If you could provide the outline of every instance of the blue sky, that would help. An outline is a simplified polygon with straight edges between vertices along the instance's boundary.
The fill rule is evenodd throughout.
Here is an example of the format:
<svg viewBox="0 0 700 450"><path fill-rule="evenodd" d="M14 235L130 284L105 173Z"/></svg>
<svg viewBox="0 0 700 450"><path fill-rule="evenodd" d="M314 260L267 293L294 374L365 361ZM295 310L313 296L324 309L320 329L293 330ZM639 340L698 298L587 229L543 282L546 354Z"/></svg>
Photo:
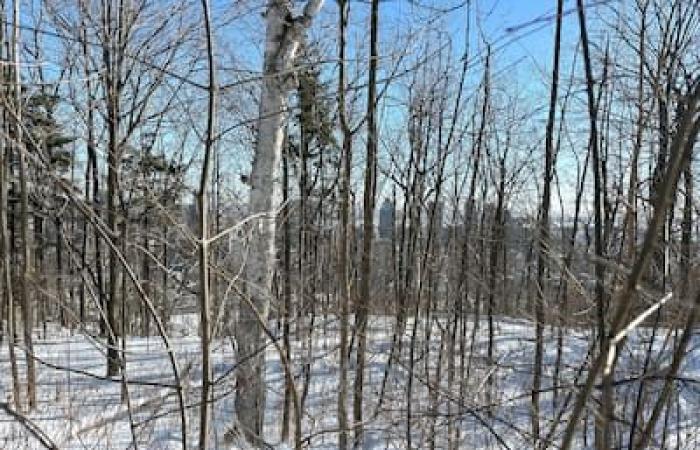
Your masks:
<svg viewBox="0 0 700 450"><path fill-rule="evenodd" d="M477 88L482 73L483 51L482 37L493 46L493 75L497 83L517 86L518 92L534 107L543 107L542 120L545 115L552 64L552 44L557 0L471 0L470 26L471 44L469 60L473 62L467 89ZM449 34L454 44L454 54L464 54L467 0L382 0L380 4L380 52L383 56L395 50L400 43L396 36L406 35L409 25L418 28L431 16L441 16L435 27ZM220 51L227 56L235 54L239 68L260 71L265 23L261 14L265 0L232 3L227 0L214 0L215 20L223 17L224 13L239 9L241 16L221 31L218 37ZM352 58L357 57L360 71L366 70L366 57L353 53L356 47L363 53L367 51L369 36L369 0L351 0L351 10L348 51L350 71L354 70ZM337 4L335 0L327 0L311 33L322 42L331 58L327 67L329 74L328 79L333 83L335 63L332 59L337 31ZM568 77L574 48L578 40L578 24L576 14L570 14L564 17L562 51L562 78ZM245 159L237 158L235 164L240 171L245 171ZM565 11L576 7L575 0L564 0ZM394 125L384 121L381 132L390 133ZM389 71L390 63L382 61L380 70ZM367 92L362 91L358 93L361 104ZM361 151L356 158L357 165L362 163ZM543 139L543 135L532 136L532 140ZM304 2L299 0L295 4L301 7ZM438 10L451 11L440 15ZM589 20L594 20L591 12ZM385 121L391 117L384 115Z"/></svg>
<svg viewBox="0 0 700 450"><path fill-rule="evenodd" d="M470 31L471 37L470 60L474 62L468 85L475 88L481 75L482 37L492 45L494 57L493 74L508 83L516 83L519 90L537 105L546 105L549 79L551 70L552 46L556 0L471 0ZM219 30L217 41L222 67L260 72L264 29L264 21L261 15L265 0L240 1L230 0L212 0L214 21L229 23ZM380 53L392 51L398 46L394 36L400 35L405 24L419 24L428 17L438 15L437 10L449 10L435 26L452 37L455 55L464 54L463 46L467 15L465 6L468 0L382 0L380 22L382 28L380 47ZM352 47L357 46L366 53L369 27L367 19L370 3L365 0L351 0L350 58L353 58ZM312 33L322 36L330 54L334 54L337 18L337 6L335 0L327 0ZM568 76L573 49L578 39L578 26L575 13L564 18L562 77ZM246 158L236 158L231 164L245 171ZM564 5L567 10L575 7L575 0L567 0ZM365 70L366 60L360 55L360 69ZM255 106L249 105L250 113L255 114ZM362 100L366 94L360 91L359 95ZM382 68L387 71L388 63ZM335 66L331 60L330 69Z"/></svg>

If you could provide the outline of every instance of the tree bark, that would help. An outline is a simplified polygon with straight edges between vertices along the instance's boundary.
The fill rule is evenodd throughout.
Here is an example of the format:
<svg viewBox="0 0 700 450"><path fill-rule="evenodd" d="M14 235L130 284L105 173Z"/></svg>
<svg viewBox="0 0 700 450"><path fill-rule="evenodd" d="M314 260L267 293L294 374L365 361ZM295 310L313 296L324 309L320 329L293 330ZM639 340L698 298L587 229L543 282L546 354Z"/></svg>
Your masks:
<svg viewBox="0 0 700 450"><path fill-rule="evenodd" d="M20 34L19 30L20 10L20 2L14 2L13 25L14 88L15 126L15 137L20 166L19 173L20 195L20 236L22 244L22 274L20 278L20 292L23 329L24 347L26 362L27 406L30 411L36 407L36 373L33 349L32 335L33 327L33 303L30 282L32 275L31 248L29 224L29 209L28 176L26 156L23 146L22 101L22 89L20 73Z"/></svg>
<svg viewBox="0 0 700 450"><path fill-rule="evenodd" d="M554 130L558 89L561 32L563 9L563 0L557 0L557 11L554 44L554 52L548 118L546 127L545 146L544 177L543 191L539 222L537 273L537 297L535 307L535 325L536 329L535 354L533 385L531 397L532 407L532 429L534 445L539 445L540 431L540 417L539 394L541 387L541 382L544 350L545 302L545 289L546 255L549 236L549 220L551 196L551 185L554 163Z"/></svg>
<svg viewBox="0 0 700 450"><path fill-rule="evenodd" d="M210 315L210 294L209 227L208 219L209 211L209 187L216 121L216 104L217 96L216 73L214 54L214 38L211 26L208 0L202 0L203 17L206 36L208 73L208 95L207 128L204 146L204 157L198 193L200 238L199 247L199 284L200 318L202 365L202 377L199 440L199 450L205 450L208 446L209 424L210 419L209 396L211 385L210 337L211 332Z"/></svg>
<svg viewBox="0 0 700 450"><path fill-rule="evenodd" d="M281 201L281 158L284 139L284 128L288 115L288 96L293 86L291 73L303 35L322 5L323 0L309 0L306 4L302 15L296 18L292 16L291 2L287 0L269 0L266 12L266 41L263 70L264 74L259 109L256 146L250 180L250 193L248 214L259 216L249 243L250 255L245 268L249 301L241 304L236 335L240 368L238 372L235 405L238 427L250 444L260 448L263 444L263 428L265 405L264 356L265 344L264 323L258 322L258 315L265 320L268 316L273 275L276 263L276 217Z"/></svg>
<svg viewBox="0 0 700 450"><path fill-rule="evenodd" d="M9 203L8 199L9 167L7 156L11 154L9 147L5 147L6 140L2 139L0 147L0 235L2 254L2 269L4 293L3 299L6 303L7 341L12 382L12 400L16 410L21 410L21 399L17 360L15 350L16 341L15 314L10 237L7 214ZM6 135L10 135L6 113L3 113L3 130ZM0 36L4 35L4 30L0 30Z"/></svg>
<svg viewBox="0 0 700 450"><path fill-rule="evenodd" d="M359 449L364 443L363 428L363 395L367 337L366 333L371 280L371 264L374 222L374 211L376 192L377 144L376 103L376 85L378 54L378 26L379 0L372 0L370 18L370 45L367 108L367 143L363 209L364 218L363 229L363 243L361 263L361 277L357 302L356 321L356 326L358 338L357 359L354 390L353 412L355 431L354 447Z"/></svg>
<svg viewBox="0 0 700 450"><path fill-rule="evenodd" d="M349 306L351 302L351 291L349 271L350 229L350 189L352 161L352 136L348 125L345 98L345 68L346 32L349 10L349 0L339 0L339 64L338 87L338 101L339 119L343 137L342 148L342 170L340 184L340 226L338 255L339 295L340 302L339 315L340 332L338 353L339 361L339 381L337 413L339 430L338 439L338 449L346 450L348 446L348 429L347 408L348 386L347 374L348 368L348 350Z"/></svg>
<svg viewBox="0 0 700 450"><path fill-rule="evenodd" d="M111 2L106 2L104 14L104 32L107 39L103 46L103 61L105 68L104 80L106 95L108 140L107 163L107 225L111 233L111 239L117 239L120 233L117 221L118 182L121 163L121 150L119 140L120 118L120 72L121 62L118 49L122 48L121 43L122 29L117 25L112 24L121 22L114 18ZM120 273L118 259L114 249L110 249L109 256L109 289L106 301L107 355L107 376L116 376L120 366L116 337L119 333L116 321L116 307ZM120 0L116 13L119 17L122 13L123 6Z"/></svg>

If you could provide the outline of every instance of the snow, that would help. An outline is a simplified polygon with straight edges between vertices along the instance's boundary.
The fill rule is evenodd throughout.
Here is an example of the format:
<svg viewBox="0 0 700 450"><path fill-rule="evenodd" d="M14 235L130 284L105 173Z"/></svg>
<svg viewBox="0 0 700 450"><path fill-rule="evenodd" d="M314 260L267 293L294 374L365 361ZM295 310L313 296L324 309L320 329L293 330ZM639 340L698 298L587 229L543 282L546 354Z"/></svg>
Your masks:
<svg viewBox="0 0 700 450"><path fill-rule="evenodd" d="M36 339L38 408L27 415L60 449L129 449L135 436L138 448L159 449L181 448L180 418L173 374L163 342L157 337L131 337L127 339L127 377L131 416L123 399L120 379L105 379L104 346L97 338L53 327L48 337ZM452 416L459 431L459 448L501 448L496 435L511 448L530 447L530 391L534 345L534 326L529 321L501 318L495 322L495 367L487 363L487 321L479 323L468 375L460 388L458 355L455 364L457 376L450 386L447 382L447 348L443 348L441 380L437 399L430 395L427 385L435 386L435 369L447 320L443 318L431 327L430 358L424 358L423 323L419 324L412 385L412 446L425 449L435 429L435 448L447 447L447 419ZM393 365L383 406L373 419L391 344L394 319L373 316L369 323L365 416L371 418L366 425L366 449L406 448L406 405L410 363L407 350ZM309 391L306 399L303 433L310 449L332 449L337 447L337 321L332 316L316 320ZM678 399L669 410L669 427L665 443L691 449L700 444L700 358L696 350L700 341L695 339L682 370ZM220 338L213 345L214 392L211 449L244 448L240 441L229 439L233 416L235 346L230 338ZM188 447L196 448L200 374L199 344L194 317L180 317L175 321L171 338L182 377L187 408ZM640 328L631 337L616 372L616 414L629 418L640 383L632 381L641 371L651 330ZM267 351L268 406L266 439L273 448L290 448L279 440L284 374L273 345ZM592 337L586 331L566 330L563 349L562 389L556 403L561 406L588 351ZM15 418L0 410L0 449L26 449L43 448ZM655 340L652 366L662 369L669 364L674 333L662 329ZM6 342L0 350L0 401L12 406L11 379ZM544 390L550 388L556 356L556 333L546 330ZM293 340L295 369L299 372L307 353L304 339ZM542 418L554 417L553 398L550 390L541 396ZM577 447L593 446L593 426L589 414L586 441L579 441ZM646 381L652 393L661 386L660 376ZM409 320L402 340L406 349L409 343L412 324ZM24 377L24 355L17 349L21 381ZM351 389L354 367L350 360L349 380ZM472 332L472 323L466 331L467 346ZM301 393L304 384L299 376L296 384ZM626 442L629 427L625 425L622 439ZM425 376L426 365L431 373L428 380ZM661 438L662 419L656 438ZM543 420L543 429L548 429L549 421ZM458 399L461 388L465 399ZM656 398L648 395L647 404ZM349 409L353 391L349 391Z"/></svg>

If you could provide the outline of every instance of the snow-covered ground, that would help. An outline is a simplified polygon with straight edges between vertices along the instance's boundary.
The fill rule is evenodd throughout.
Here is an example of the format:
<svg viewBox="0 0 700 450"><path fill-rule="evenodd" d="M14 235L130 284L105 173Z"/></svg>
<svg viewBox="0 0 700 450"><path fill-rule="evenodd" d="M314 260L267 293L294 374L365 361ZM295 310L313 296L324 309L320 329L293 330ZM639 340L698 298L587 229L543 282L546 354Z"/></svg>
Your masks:
<svg viewBox="0 0 700 450"><path fill-rule="evenodd" d="M105 379L104 346L88 336L55 329L48 339L36 339L39 408L26 416L61 449L117 449L133 447L148 449L181 448L181 422L172 368L162 341L156 337L127 339L128 402L121 381ZM459 448L530 448L530 395L535 329L531 322L508 319L496 321L494 364L487 364L487 322L480 323L473 346L470 340L473 323L465 332L473 357L464 359L469 373L461 381L459 348L454 348L456 377L448 381L448 354L446 322L432 324L429 350L423 343L424 324L420 324L411 380L411 439L413 448L428 448L431 436L435 436L435 448L446 448L450 423L456 427ZM406 448L407 408L410 361L408 347L412 326L407 324L401 359L393 363L381 409L376 408L391 344L392 319L375 317L370 320L368 371L366 377L366 440L368 448ZM316 449L336 449L337 369L337 322L332 318L319 318L316 322L310 384L304 407L303 434L309 447ZM700 447L700 358L696 338L683 368L681 380L677 383L678 393L667 416L661 420L654 448L662 446L658 438L680 448ZM232 425L235 363L234 345L228 337L215 342L213 355L214 381L212 448L232 448L224 436ZM199 342L184 316L173 329L172 343L185 388L188 447L196 447L200 374ZM634 381L643 366L650 330L639 329L623 352L616 378L616 415L622 423L630 421L640 383ZM269 384L266 439L273 448L283 448L279 436L284 375L274 347L267 350ZM561 407L591 346L589 334L569 329L564 338L561 390L555 402ZM0 449L24 449L43 448L27 429L5 411L0 411ZM548 330L546 340L544 392L542 399L543 430L548 430L554 404L551 387L556 351L556 336ZM656 336L651 367L663 368L669 363L673 336L663 332ZM0 386L4 405L12 405L10 367L5 342L0 351ZM295 344L295 369L300 372L306 353L301 338ZM586 441L578 440L578 447L592 446L592 414L588 420ZM660 377L652 377L645 382L652 394L660 385ZM24 379L24 354L18 347L20 379ZM621 426L621 442L627 442L628 424ZM438 386L436 371L438 359L442 363ZM656 397L646 395L646 409ZM663 422L669 423L668 432L662 437ZM299 391L304 390L301 376L298 380ZM350 387L354 371L351 360Z"/></svg>

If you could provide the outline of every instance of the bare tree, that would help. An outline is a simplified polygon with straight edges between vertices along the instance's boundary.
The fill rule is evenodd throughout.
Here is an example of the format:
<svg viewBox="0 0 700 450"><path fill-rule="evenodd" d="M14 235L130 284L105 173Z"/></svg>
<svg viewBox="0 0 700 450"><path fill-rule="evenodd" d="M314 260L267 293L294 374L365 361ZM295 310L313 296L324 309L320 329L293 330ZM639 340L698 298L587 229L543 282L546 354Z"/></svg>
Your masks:
<svg viewBox="0 0 700 450"><path fill-rule="evenodd" d="M270 0L265 14L266 26L266 39L263 71L264 75L258 116L257 137L253 165L250 177L250 194L248 214L261 216L250 241L251 256L246 263L249 303L244 303L240 308L236 336L239 358L242 363L237 376L236 412L240 429L250 444L256 446L262 446L265 403L264 363L265 333L258 317L267 318L270 304L270 292L275 264L275 217L279 209L281 196L281 158L284 139L284 127L288 112L288 96L292 87L294 65L304 33L322 6L323 0L309 0L300 16L294 18L290 2L286 0Z"/></svg>
<svg viewBox="0 0 700 450"><path fill-rule="evenodd" d="M207 448L209 430L211 369L210 356L211 335L210 314L210 278L209 255L209 195L210 175L216 123L216 96L217 92L216 73L214 54L214 37L212 31L208 0L202 0L203 17L206 35L208 72L208 103L206 136L204 146L204 157L199 189L197 194L199 210L200 241L199 246L199 287L202 366L202 379L199 448L203 450Z"/></svg>
<svg viewBox="0 0 700 450"><path fill-rule="evenodd" d="M13 46L14 78L14 97L13 101L14 111L14 137L16 144L16 153L19 159L20 217L20 234L22 245L22 271L19 294L21 299L25 357L27 369L27 405L29 410L33 410L36 406L36 369L33 357L33 293L30 288L30 278L32 278L33 267L31 259L31 249L29 221L30 214L29 209L28 172L25 152L20 148L23 144L22 107L22 84L20 72L20 53L21 49L20 36L20 2L13 2L13 33L12 42Z"/></svg>
<svg viewBox="0 0 700 450"><path fill-rule="evenodd" d="M610 322L609 345L602 348L592 363L581 391L577 394L575 403L567 423L562 441L562 448L566 450L571 446L581 413L589 395L593 388L596 378L603 369L608 370L605 375L609 375L609 359L614 357L614 353L617 343L613 338L620 339L619 333L625 330L625 322L628 318L632 303L631 298L638 288L639 280L649 264L656 245L656 234L664 222L665 213L669 203L671 194L682 171L683 165L688 160L686 153L694 145L700 125L700 120L697 116L700 105L700 81L694 80L692 84L693 88L685 97L683 113L679 121L677 133L671 143L669 164L667 169L654 206L654 214L649 225L640 251L620 293L615 300L617 305Z"/></svg>
<svg viewBox="0 0 700 450"><path fill-rule="evenodd" d="M340 450L347 450L349 433L347 415L348 382L347 378L348 366L348 349L349 307L351 303L351 288L349 256L351 233L350 217L351 201L350 190L352 163L352 134L348 123L346 99L346 34L350 3L346 0L339 0L339 36L338 51L339 63L338 86L338 113L342 136L342 169L340 183L340 230L338 238L338 260L339 300L340 304L339 313L339 346L338 350L339 368L339 384L337 404L338 426L339 426L338 445Z"/></svg>
<svg viewBox="0 0 700 450"><path fill-rule="evenodd" d="M535 445L539 445L540 431L540 410L539 399L541 384L544 345L543 334L545 323L545 292L546 262L547 243L549 236L549 222L551 195L551 186L554 163L554 131L558 90L560 50L563 9L563 0L558 0L557 5L553 63L548 116L546 128L545 145L544 178L542 200L539 213L539 225L537 275L536 287L537 295L535 307L535 325L536 329L535 356L532 393L532 432Z"/></svg>
<svg viewBox="0 0 700 450"><path fill-rule="evenodd" d="M20 383L15 350L16 342L16 329L15 304L11 257L10 230L8 219L8 187L10 183L10 167L7 155L12 155L7 145L7 138L10 134L10 125L11 117L7 112L3 111L2 131L4 135L0 149L0 230L2 242L3 299L6 303L6 331L9 357L11 369L12 399L16 410L21 410L21 404ZM10 104L7 89L3 89L2 98L4 104ZM5 27L1 27L0 34L1 43L6 43ZM8 69L2 69L3 76L9 79ZM3 3L1 13L5 18L5 9ZM6 49L3 44L2 50Z"/></svg>
<svg viewBox="0 0 700 450"><path fill-rule="evenodd" d="M355 327L358 337L357 356L354 386L353 413L355 424L354 448L359 448L364 445L363 426L363 397L366 355L368 308L371 293L370 286L372 247L374 228L374 216L377 176L377 134L376 111L376 83L378 59L378 30L379 0L372 0L370 16L370 44L367 103L367 142L363 200L363 231L359 289L355 314Z"/></svg>

